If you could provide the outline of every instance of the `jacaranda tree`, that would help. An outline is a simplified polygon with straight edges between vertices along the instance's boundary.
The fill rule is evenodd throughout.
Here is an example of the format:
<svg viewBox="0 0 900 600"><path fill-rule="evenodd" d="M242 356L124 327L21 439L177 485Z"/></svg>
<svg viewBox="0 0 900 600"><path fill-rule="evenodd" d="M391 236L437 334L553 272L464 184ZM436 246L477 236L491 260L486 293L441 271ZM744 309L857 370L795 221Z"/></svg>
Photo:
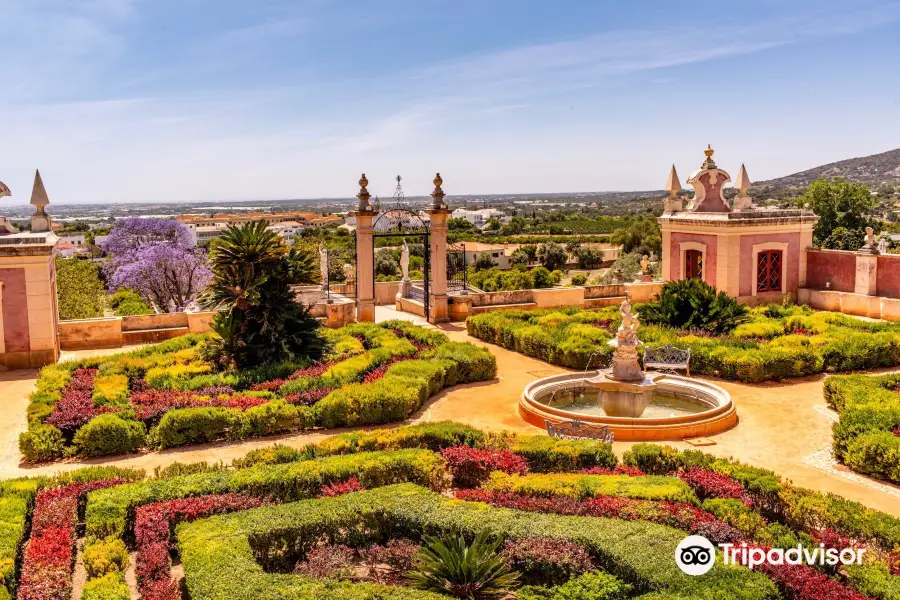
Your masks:
<svg viewBox="0 0 900 600"><path fill-rule="evenodd" d="M147 218L129 218L116 223L101 248L111 256L104 266L110 293L125 288L133 289L148 303L161 312L185 310L205 287L211 278L205 252L195 247L186 228L176 221Z"/></svg>
<svg viewBox="0 0 900 600"><path fill-rule="evenodd" d="M309 250L297 247L289 249L277 234L269 230L265 221L256 221L240 226L229 226L219 239L211 255L212 280L201 300L203 307L219 310L213 321L213 329L221 337L208 345L209 357L221 366L250 367L262 364L320 357L324 349L324 339L318 335L319 325L303 304L296 302L291 286L318 282L319 278L313 255Z"/></svg>

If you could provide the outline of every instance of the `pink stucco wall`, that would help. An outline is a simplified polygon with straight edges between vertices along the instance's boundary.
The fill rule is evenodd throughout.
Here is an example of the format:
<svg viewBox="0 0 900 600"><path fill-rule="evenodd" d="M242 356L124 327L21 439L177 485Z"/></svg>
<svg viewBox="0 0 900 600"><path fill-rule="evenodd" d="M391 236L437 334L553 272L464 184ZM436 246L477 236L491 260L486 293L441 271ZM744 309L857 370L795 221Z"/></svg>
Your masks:
<svg viewBox="0 0 900 600"><path fill-rule="evenodd" d="M30 337L27 307L27 297L25 279L25 271L21 269L0 269L0 282L4 283L2 300L4 339L6 352L30 352Z"/></svg>
<svg viewBox="0 0 900 600"><path fill-rule="evenodd" d="M807 255L807 277L806 288L821 290L826 290L826 283L830 283L830 290L842 292L854 292L856 279L856 255L852 252L821 250L808 250ZM879 289L880 285L880 263L879 265Z"/></svg>
<svg viewBox="0 0 900 600"><path fill-rule="evenodd" d="M900 256L896 255L882 255L877 257L877 295L880 296L894 298L900 298Z"/></svg>
<svg viewBox="0 0 900 600"><path fill-rule="evenodd" d="M674 232L671 235L670 249L672 266L670 276L672 280L681 280L684 266L682 262L681 251L680 245L685 242L696 242L702 244L706 244L705 263L703 266L703 280L713 286L716 285L717 245L717 236Z"/></svg>
<svg viewBox="0 0 900 600"><path fill-rule="evenodd" d="M756 280L756 267L753 252L754 245L772 242L788 245L785 268L785 280L782 284L782 292L796 292L799 280L800 238L800 233L784 233L780 234L767 234L741 236L739 292L740 296L752 296Z"/></svg>

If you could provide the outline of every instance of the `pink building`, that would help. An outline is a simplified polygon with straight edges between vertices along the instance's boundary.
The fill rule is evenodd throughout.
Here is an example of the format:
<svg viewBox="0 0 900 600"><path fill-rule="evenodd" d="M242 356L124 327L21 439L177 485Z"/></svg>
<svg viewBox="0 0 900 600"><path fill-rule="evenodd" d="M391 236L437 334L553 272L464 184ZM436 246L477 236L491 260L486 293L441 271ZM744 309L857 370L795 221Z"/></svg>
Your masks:
<svg viewBox="0 0 900 600"><path fill-rule="evenodd" d="M670 195L666 200L664 214L658 218L662 232L662 278L667 281L688 278L699 278L745 303L754 304L783 300L785 293L797 297L798 289L807 286L807 249L812 246L814 225L819 218L809 211L756 208L747 192L751 183L742 164L735 186L739 191L733 206L724 197L723 188L732 179L727 172L717 167L712 157L714 150L708 147L704 163L685 182L694 188L694 196L685 204L677 194L682 188L673 164L666 188Z"/></svg>

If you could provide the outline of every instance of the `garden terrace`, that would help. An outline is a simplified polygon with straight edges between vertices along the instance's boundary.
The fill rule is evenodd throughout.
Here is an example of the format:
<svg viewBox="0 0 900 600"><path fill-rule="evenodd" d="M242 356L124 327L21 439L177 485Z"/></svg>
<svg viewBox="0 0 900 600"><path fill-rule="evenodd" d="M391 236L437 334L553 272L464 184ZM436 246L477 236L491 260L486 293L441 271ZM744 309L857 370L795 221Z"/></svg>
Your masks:
<svg viewBox="0 0 900 600"><path fill-rule="evenodd" d="M51 460L73 455L88 457L136 452L142 448L161 449L220 440L236 440L311 429L388 423L406 419L430 397L446 387L491 379L496 375L496 359L487 351L467 343L451 342L442 333L398 321L376 324L353 324L336 331L321 330L330 350L320 363L281 363L243 370L218 371L203 356L208 336L189 335L130 353L62 363L42 368L28 410L29 430L20 436L20 449L27 462Z"/></svg>
<svg viewBox="0 0 900 600"><path fill-rule="evenodd" d="M229 598L384 598L436 600L450 596L412 588L404 575L415 568L415 554L433 535L445 540L461 533L468 543L488 533L523 585L515 592L521 600L727 598L805 600L893 600L900 594L900 520L837 497L793 486L775 473L693 450L681 452L667 446L636 444L619 461L606 443L486 433L465 425L445 422L337 435L299 450L277 445L252 452L232 465L174 465L145 480L144 473L112 468L88 468L55 478L26 478L0 483L0 563L3 576L0 597L96 600L167 600ZM683 576L672 561L674 547L690 532L715 540L765 548L813 546L866 548L867 563L841 569L803 567L750 569L718 565L704 577ZM77 544L84 544L78 562L89 578L83 586L73 582L73 559ZM179 554L183 566L185 597L171 566ZM138 588L129 587L127 573L134 569Z"/></svg>
<svg viewBox="0 0 900 600"><path fill-rule="evenodd" d="M647 348L668 345L691 349L691 374L706 375L750 383L793 378L825 372L837 372L900 365L900 325L881 322L869 322L835 313L815 311L806 307L769 306L750 309L750 321L739 325L731 333L717 336L706 333L642 324L640 336ZM469 335L553 364L575 369L598 368L609 364L613 348L607 345L621 321L617 309L610 307L597 310L564 309L552 310L494 312L471 317L466 321ZM640 315L641 305L634 310Z"/></svg>
<svg viewBox="0 0 900 600"><path fill-rule="evenodd" d="M830 406L839 412L839 421L833 426L833 452L835 457L856 471L900 484L900 374L880 376L866 376L862 375L834 376L826 379L824 389L825 397Z"/></svg>

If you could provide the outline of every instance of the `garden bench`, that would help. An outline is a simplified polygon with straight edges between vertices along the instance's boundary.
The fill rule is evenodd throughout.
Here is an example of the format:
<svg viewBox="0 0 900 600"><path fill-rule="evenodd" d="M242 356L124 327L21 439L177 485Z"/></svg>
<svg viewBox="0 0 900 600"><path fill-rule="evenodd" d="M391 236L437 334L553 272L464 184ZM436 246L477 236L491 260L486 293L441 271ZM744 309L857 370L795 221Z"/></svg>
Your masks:
<svg viewBox="0 0 900 600"><path fill-rule="evenodd" d="M546 426L548 435L554 438L571 440L590 439L612 444L614 438L614 434L608 425L594 425L575 420L556 423L546 422Z"/></svg>
<svg viewBox="0 0 900 600"><path fill-rule="evenodd" d="M675 374L678 369L685 370L686 376L690 376L689 362L691 353L690 349L683 349L667 345L661 347L645 349L643 361L644 369L671 373Z"/></svg>

